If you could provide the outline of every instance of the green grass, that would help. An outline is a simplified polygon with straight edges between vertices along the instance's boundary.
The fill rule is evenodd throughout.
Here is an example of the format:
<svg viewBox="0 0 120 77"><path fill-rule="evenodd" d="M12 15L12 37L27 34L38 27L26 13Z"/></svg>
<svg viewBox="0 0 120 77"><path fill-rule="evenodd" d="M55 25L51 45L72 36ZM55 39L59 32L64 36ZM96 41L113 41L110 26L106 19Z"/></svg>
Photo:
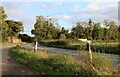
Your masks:
<svg viewBox="0 0 120 77"><path fill-rule="evenodd" d="M91 50L94 52L106 53L111 54L116 54L120 55L120 51L118 46L118 42L113 42L115 41L108 43L107 47L106 44L103 40L102 42L94 42L92 46L91 44ZM85 50L86 50L86 44L82 42L75 43L77 42L73 43L75 42L69 44L69 43L67 42L71 41L69 40L66 42L64 43L68 43L68 44L64 45L57 43L53 43L54 41L53 39L51 44L51 41L44 41L41 43L40 44L44 46L52 47L59 48L67 49L76 50L80 48L81 50L81 48Z"/></svg>
<svg viewBox="0 0 120 77"><path fill-rule="evenodd" d="M75 75L73 76L79 75L83 77L98 77L98 73L93 69L92 69L91 65L93 65L101 74L102 75L106 74L103 72L107 72L107 74L112 74L111 69L112 62L111 64L110 61L111 63L111 59L106 57L105 56L101 58L102 57L97 57L98 55L93 58L93 63L91 64L89 64L83 61L82 63L79 59L77 60L72 57L73 56L68 55L56 54L51 54L53 55L48 54L44 51L40 51L35 53L32 53L34 52L20 47L18 46L15 47L11 49L11 54L14 59L19 62L29 67L30 68L40 72L41 73L47 75ZM103 68L107 68L108 71L104 70L103 69ZM101 68L101 70L98 69ZM86 56L87 58L87 55ZM108 64L109 63L109 66Z"/></svg>

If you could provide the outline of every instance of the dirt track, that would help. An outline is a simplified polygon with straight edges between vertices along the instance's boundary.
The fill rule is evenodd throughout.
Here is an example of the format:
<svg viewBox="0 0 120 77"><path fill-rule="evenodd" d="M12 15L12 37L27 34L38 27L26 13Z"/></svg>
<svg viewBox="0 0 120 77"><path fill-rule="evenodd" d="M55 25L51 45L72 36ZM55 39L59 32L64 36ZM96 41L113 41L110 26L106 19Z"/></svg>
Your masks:
<svg viewBox="0 0 120 77"><path fill-rule="evenodd" d="M2 69L1 72L2 70L2 75L39 75L39 73L33 70L32 70L25 66L17 62L11 57L10 52L10 48L13 46L9 47L11 46L3 46L5 47L0 47L2 50L3 51L0 51L1 52L3 53L0 53L0 54L2 57L2 61L0 63L0 67L2 64Z"/></svg>

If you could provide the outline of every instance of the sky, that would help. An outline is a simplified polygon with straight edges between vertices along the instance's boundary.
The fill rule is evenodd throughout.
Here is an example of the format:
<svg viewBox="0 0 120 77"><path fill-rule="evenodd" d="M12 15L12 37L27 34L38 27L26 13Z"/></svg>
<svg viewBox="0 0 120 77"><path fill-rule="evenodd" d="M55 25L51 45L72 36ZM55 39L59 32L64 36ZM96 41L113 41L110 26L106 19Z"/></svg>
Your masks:
<svg viewBox="0 0 120 77"><path fill-rule="evenodd" d="M20 0L16 1L12 0L6 1L8 0L4 0L1 5L3 6L6 13L8 17L7 19L15 20L18 21L22 21L24 26L24 32L22 33L25 33L31 36L34 36L31 33L31 29L33 29L36 21L36 16L49 16L51 18L57 19L57 21L61 27L62 26L66 28L66 29L70 29L79 21L86 21L86 22L90 19L91 19L95 22L103 22L104 20L105 19L112 20L116 22L118 22L118 1L120 0L94 0L94 3L93 0L72 0L66 1L60 0L54 1L56 0L51 0L47 1L47 0L42 1L44 0L39 1L35 0L31 0L24 2L24 0Z"/></svg>

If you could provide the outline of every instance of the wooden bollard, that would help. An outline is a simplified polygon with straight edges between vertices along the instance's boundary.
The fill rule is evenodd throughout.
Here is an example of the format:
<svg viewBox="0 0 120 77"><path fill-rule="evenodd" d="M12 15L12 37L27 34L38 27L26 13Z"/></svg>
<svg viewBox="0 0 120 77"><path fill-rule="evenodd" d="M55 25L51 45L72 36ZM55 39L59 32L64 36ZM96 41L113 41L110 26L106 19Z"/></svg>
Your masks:
<svg viewBox="0 0 120 77"><path fill-rule="evenodd" d="M37 50L38 42L36 41L35 43L34 52L38 51Z"/></svg>
<svg viewBox="0 0 120 77"><path fill-rule="evenodd" d="M91 43L87 42L87 48L89 60L90 63L92 63L92 54L90 46L90 44Z"/></svg>

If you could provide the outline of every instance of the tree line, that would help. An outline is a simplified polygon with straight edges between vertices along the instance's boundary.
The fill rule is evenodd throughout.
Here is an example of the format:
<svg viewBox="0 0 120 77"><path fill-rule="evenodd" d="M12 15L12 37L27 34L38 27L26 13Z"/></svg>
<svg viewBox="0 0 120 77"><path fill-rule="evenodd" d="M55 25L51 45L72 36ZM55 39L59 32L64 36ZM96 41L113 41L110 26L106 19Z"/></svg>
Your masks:
<svg viewBox="0 0 120 77"><path fill-rule="evenodd" d="M45 39L43 40L56 39L75 39L86 38L92 40L107 40L105 41L112 40L117 40L118 38L118 33L120 33L119 28L119 27L114 21L104 20L104 22L103 23L97 22L95 22L91 19L88 20L88 22L84 22L78 21L75 25L71 30L65 29L64 27L60 27L58 23L51 18L42 16L37 16L36 19L36 23L34 25L34 29L30 32L35 35L35 38L39 41Z"/></svg>
<svg viewBox="0 0 120 77"><path fill-rule="evenodd" d="M37 39L39 41L43 40L58 39L75 39L86 38L92 40L107 40L105 41L112 40L117 40L120 33L120 26L117 25L114 21L104 20L104 22L103 23L97 22L95 22L91 19L88 20L88 22L83 22L79 21L73 26L71 30L67 29L63 28L65 27L60 27L60 26L55 19L43 16L36 16L36 21L34 25L34 29L31 30L31 34L35 35L34 38L35 39ZM11 43L12 41L12 37L18 37L22 39L22 41L27 42L25 41L29 42L32 42L33 40L33 38L26 34L21 34L19 33L24 31L23 23L20 21L11 20L7 20L7 16L5 12L5 11L1 5L0 7L0 19L1 17L0 24L0 34L1 34L0 36L3 42L4 41L5 41L9 38L7 37L11 37ZM31 39L29 40L26 39Z"/></svg>

